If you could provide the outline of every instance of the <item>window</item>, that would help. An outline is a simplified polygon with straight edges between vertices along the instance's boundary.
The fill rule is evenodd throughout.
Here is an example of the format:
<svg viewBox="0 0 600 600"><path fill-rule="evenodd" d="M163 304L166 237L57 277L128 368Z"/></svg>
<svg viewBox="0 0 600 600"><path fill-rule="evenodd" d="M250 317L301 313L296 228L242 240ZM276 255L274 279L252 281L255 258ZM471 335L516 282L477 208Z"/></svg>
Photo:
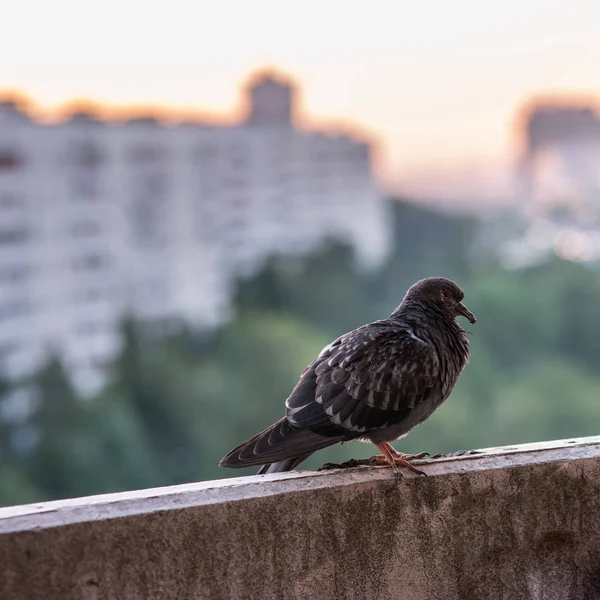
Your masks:
<svg viewBox="0 0 600 600"><path fill-rule="evenodd" d="M73 144L69 150L69 157L71 164L83 169L94 169L100 166L104 159L103 155L99 147L97 147L95 143L90 141L80 141Z"/></svg>
<svg viewBox="0 0 600 600"><path fill-rule="evenodd" d="M230 163L234 170L239 170L247 166L248 166L250 158L250 147L246 144L238 143L233 145L228 148L228 154Z"/></svg>
<svg viewBox="0 0 600 600"><path fill-rule="evenodd" d="M108 257L97 254L89 254L77 258L73 261L73 265L75 269L82 270L97 270L103 268L108 262Z"/></svg>
<svg viewBox="0 0 600 600"><path fill-rule="evenodd" d="M17 351L21 348L21 344L14 342L6 342L0 345L0 360L4 359L8 357Z"/></svg>
<svg viewBox="0 0 600 600"><path fill-rule="evenodd" d="M97 175L91 172L84 170L84 171L73 173L71 180L71 189L72 193L77 199L90 200L94 200L98 198L99 192L99 181Z"/></svg>
<svg viewBox="0 0 600 600"><path fill-rule="evenodd" d="M31 304L27 299L21 298L0 304L0 320L9 320L17 317L21 317L30 313L31 309Z"/></svg>
<svg viewBox="0 0 600 600"><path fill-rule="evenodd" d="M10 209L15 208L20 208L23 204L23 198L15 194L3 193L5 194L0 195L0 208Z"/></svg>
<svg viewBox="0 0 600 600"><path fill-rule="evenodd" d="M106 295L104 290L97 288L88 288L90 289L82 290L76 292L75 297L76 301L82 304L89 304L97 302L105 297Z"/></svg>
<svg viewBox="0 0 600 600"><path fill-rule="evenodd" d="M15 266L10 266L4 267L0 269L0 284L4 282L7 283L15 283L23 280L27 278L31 270L29 266L23 265L17 265Z"/></svg>
<svg viewBox="0 0 600 600"><path fill-rule="evenodd" d="M77 334L82 337L93 336L91 335L97 334L103 331L104 327L102 323L97 322L93 321L85 321L77 324L76 329Z"/></svg>
<svg viewBox="0 0 600 600"><path fill-rule="evenodd" d="M165 172L159 170L148 173L141 179L138 194L144 196L149 200L157 200L161 201L166 199L168 184L168 179Z"/></svg>
<svg viewBox="0 0 600 600"><path fill-rule="evenodd" d="M168 217L167 208L169 178L164 170L158 166L155 170L139 174L134 181L134 197L130 209L130 221L133 237L139 245L165 245L167 238Z"/></svg>
<svg viewBox="0 0 600 600"><path fill-rule="evenodd" d="M100 224L98 222L90 221L81 221L74 223L70 226L70 230L71 234L75 237L82 237L94 235L100 233L102 229Z"/></svg>
<svg viewBox="0 0 600 600"><path fill-rule="evenodd" d="M140 163L157 162L163 160L167 157L167 152L162 148L148 145L146 146L137 146L130 151L130 157L133 162Z"/></svg>
<svg viewBox="0 0 600 600"><path fill-rule="evenodd" d="M167 235L165 224L165 214L161 207L154 204L146 204L142 202L137 202L132 208L131 217L131 222L133 231L133 235L137 243L141 245L163 245L166 243Z"/></svg>
<svg viewBox="0 0 600 600"><path fill-rule="evenodd" d="M0 151L0 173L4 172L8 172L16 170L22 167L23 163L22 159L17 153L10 151Z"/></svg>
<svg viewBox="0 0 600 600"><path fill-rule="evenodd" d="M18 244L22 243L27 240L29 236L29 232L24 228L15 228L13 229L8 229L0 230L0 245L9 245Z"/></svg>
<svg viewBox="0 0 600 600"><path fill-rule="evenodd" d="M204 145L200 146L195 150L193 158L194 162L202 163L214 161L214 160L218 155L218 147L209 143Z"/></svg>
<svg viewBox="0 0 600 600"><path fill-rule="evenodd" d="M70 166L70 170L71 188L73 195L80 199L89 200L93 200L97 198L100 192L101 169L104 157L101 151L93 142L87 141L73 143L68 152L68 159Z"/></svg>
<svg viewBox="0 0 600 600"><path fill-rule="evenodd" d="M129 155L134 164L131 169L132 176L130 186L132 198L129 208L129 223L131 230L132 242L141 246L162 246L167 242L168 206L170 179L167 162L169 154L167 149L160 146L145 144L132 148Z"/></svg>

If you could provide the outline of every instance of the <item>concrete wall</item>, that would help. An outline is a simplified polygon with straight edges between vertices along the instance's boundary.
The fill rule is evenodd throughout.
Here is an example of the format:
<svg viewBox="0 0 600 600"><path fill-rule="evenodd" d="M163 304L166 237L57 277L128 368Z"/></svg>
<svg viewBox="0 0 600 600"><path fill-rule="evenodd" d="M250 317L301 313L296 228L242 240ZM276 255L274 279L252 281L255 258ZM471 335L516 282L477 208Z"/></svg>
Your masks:
<svg viewBox="0 0 600 600"><path fill-rule="evenodd" d="M469 457L422 461L427 478L408 476L398 483L387 468L361 468L344 471L268 475L0 509L0 599L9 600L257 599L455 600L476 599L594 600L600 597L600 438L490 450Z"/></svg>

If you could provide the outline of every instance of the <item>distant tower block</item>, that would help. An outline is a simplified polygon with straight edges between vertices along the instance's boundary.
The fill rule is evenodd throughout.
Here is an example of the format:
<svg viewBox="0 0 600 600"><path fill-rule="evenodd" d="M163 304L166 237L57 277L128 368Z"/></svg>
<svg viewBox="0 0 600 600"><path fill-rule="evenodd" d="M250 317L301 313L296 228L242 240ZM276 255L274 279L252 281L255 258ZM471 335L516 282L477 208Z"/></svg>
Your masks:
<svg viewBox="0 0 600 600"><path fill-rule="evenodd" d="M293 127L296 96L296 88L291 82L281 76L270 73L263 73L254 78L247 87L250 103L247 123L252 125Z"/></svg>
<svg viewBox="0 0 600 600"><path fill-rule="evenodd" d="M524 151L519 162L519 180L523 197L532 202L531 207L534 211L545 211L559 205L566 204L572 207L574 202L585 200L598 185L598 178L600 139L600 120L591 103L576 105L572 103L555 100L553 102L533 104L525 114L524 129Z"/></svg>
<svg viewBox="0 0 600 600"><path fill-rule="evenodd" d="M561 105L557 103L553 105L539 105L532 108L526 124L527 150L528 154L535 154L539 149L562 142L575 140L582 141L597 139L600 132L600 122L593 108L589 106L579 106Z"/></svg>

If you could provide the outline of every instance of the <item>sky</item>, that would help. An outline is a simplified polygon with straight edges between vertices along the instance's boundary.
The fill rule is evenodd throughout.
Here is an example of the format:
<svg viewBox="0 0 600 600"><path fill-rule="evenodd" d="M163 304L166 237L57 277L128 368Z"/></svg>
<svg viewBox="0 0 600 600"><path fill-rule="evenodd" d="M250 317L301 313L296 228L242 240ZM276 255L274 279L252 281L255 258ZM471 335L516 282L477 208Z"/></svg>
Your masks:
<svg viewBox="0 0 600 600"><path fill-rule="evenodd" d="M92 3L79 0L21 0L7 4L0 22L0 87L21 90L42 106L50 109L75 98L90 98L109 104L138 104L197 108L226 117L239 107L239 87L252 71L271 66L293 75L303 87L303 111L312 122L336 122L361 127L380 140L379 171L389 179L422 184L426 180L439 187L447 176L460 183L474 173L480 178L502 178L500 171L513 159L518 148L517 111L532 96L558 94L594 95L600 92L600 4L599 0L541 1L421 0L320 1L244 0L144 2L137 0L107 0ZM438 173L442 179L431 182L431 173Z"/></svg>

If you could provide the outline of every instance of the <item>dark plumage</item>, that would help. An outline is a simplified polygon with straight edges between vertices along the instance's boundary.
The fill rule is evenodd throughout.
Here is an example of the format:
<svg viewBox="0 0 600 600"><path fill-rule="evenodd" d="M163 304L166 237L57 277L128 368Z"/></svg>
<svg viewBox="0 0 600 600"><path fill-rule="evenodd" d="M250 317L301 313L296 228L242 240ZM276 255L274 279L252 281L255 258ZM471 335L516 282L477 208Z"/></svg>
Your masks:
<svg viewBox="0 0 600 600"><path fill-rule="evenodd" d="M340 337L323 349L317 358L306 368L286 402L285 416L270 427L234 448L219 464L225 467L241 467L263 465L259 473L291 470L315 451L340 442L356 439L373 442L383 453L379 458L382 463L401 465L416 470L406 461L412 457L396 452L388 443L404 436L414 427L427 419L450 394L469 357L469 344L464 330L456 321L456 316L465 316L472 324L477 320L462 303L464 292L453 282L444 278L428 278L418 282L409 289L402 302L388 318L365 325Z"/></svg>

